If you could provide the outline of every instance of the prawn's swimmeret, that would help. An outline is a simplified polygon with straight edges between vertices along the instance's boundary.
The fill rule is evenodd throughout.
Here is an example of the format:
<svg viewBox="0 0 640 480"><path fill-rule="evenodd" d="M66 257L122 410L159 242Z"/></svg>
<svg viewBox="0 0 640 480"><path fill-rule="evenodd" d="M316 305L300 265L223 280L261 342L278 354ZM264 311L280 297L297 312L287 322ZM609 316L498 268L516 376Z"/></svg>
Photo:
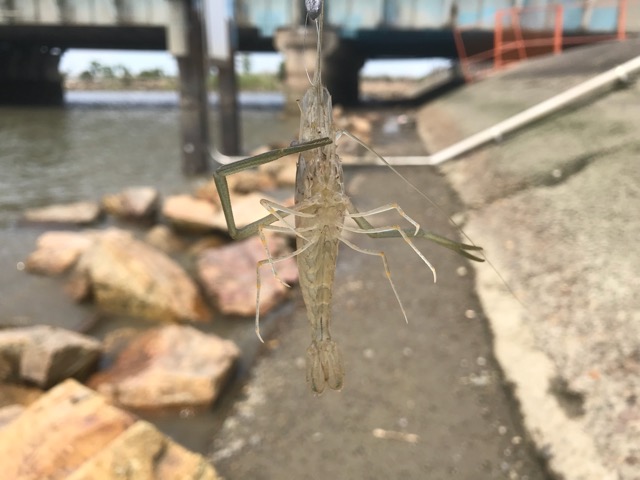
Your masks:
<svg viewBox="0 0 640 480"><path fill-rule="evenodd" d="M311 329L311 344L307 351L307 380L315 393L322 393L326 386L337 391L344 384L344 371L341 353L330 332L332 291L339 245L340 242L359 252L380 257L391 286L406 321L407 317L392 280L384 252L362 249L341 236L344 231L368 234L372 237L401 237L420 257L436 276L434 268L413 243L411 238L418 237L426 238L473 260L484 261L468 251L480 251L481 247L459 243L424 230L395 204L390 204L365 212L359 212L345 193L342 166L336 151L335 141L342 133L353 138L349 133L335 131L332 121L332 106L330 94L321 81L321 44L323 23L322 0L306 0L309 16L318 26L318 46L316 67L313 79L300 104L301 114L299 141L296 146L270 152L218 168L214 176L231 236L235 238L244 238L258 232L267 253L268 258L257 263L256 331L259 337L260 266L269 263L278 281L274 263L297 255L300 285ZM288 208L263 200L262 204L271 214L241 229L237 229L232 213L226 176L276 159L292 153L300 153L297 166L295 206ZM296 235L297 250L288 255L272 259L267 247L264 230L269 230ZM364 217L394 210L414 226L404 229L398 226L374 227ZM295 227L286 223L285 218L289 215L295 216ZM345 219L351 219L357 226L345 225ZM282 221L285 226L274 226L275 221Z"/></svg>

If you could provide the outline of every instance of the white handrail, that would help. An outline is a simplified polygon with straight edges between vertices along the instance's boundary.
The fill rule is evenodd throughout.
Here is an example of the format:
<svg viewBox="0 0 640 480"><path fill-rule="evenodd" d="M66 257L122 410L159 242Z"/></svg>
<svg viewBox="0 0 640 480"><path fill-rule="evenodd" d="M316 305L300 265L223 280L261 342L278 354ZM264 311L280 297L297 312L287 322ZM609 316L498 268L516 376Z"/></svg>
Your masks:
<svg viewBox="0 0 640 480"><path fill-rule="evenodd" d="M561 109L581 98L615 81L628 81L631 74L640 69L640 56L638 56L538 104L440 151L420 159L412 158L407 158L410 162L399 163L389 162L395 165L437 165L462 155L491 141L500 141L505 134L512 132Z"/></svg>

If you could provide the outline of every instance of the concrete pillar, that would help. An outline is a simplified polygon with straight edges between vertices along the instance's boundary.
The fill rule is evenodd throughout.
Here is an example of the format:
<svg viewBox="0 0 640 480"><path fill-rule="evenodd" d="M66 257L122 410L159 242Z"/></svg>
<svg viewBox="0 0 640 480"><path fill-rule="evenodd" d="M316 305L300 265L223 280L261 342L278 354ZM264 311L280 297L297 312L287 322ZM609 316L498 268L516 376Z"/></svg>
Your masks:
<svg viewBox="0 0 640 480"><path fill-rule="evenodd" d="M7 105L59 105L63 103L63 90L62 77L57 69L63 51L56 47L50 47L38 45L19 45L5 44L0 47L0 104Z"/></svg>
<svg viewBox="0 0 640 480"><path fill-rule="evenodd" d="M315 27L295 27L278 30L275 34L274 41L276 48L285 56L285 77L284 81L285 99L285 110L295 114L300 112L296 102L300 100L310 85L309 78L313 78L316 66L317 48L317 35ZM323 41L323 55L325 56L337 46L338 40L338 33L325 27Z"/></svg>
<svg viewBox="0 0 640 480"><path fill-rule="evenodd" d="M322 67L323 71L323 77L326 86L332 96L333 104L339 104L345 106L356 105L359 101L359 71L364 66L365 59L349 42L341 41L337 48L333 49L330 54L326 56Z"/></svg>
<svg viewBox="0 0 640 480"><path fill-rule="evenodd" d="M185 13L187 42L187 54L176 57L178 65L180 78L180 100L182 144L182 172L188 175L200 174L209 171L209 137L207 80L208 74L208 63L204 39L202 18L195 2L189 0L185 0Z"/></svg>
<svg viewBox="0 0 640 480"><path fill-rule="evenodd" d="M226 155L240 155L241 151L240 116L238 102L238 95L237 80L233 58L227 62L215 62L218 68L219 94L220 124L220 132L221 136L220 147L221 152Z"/></svg>

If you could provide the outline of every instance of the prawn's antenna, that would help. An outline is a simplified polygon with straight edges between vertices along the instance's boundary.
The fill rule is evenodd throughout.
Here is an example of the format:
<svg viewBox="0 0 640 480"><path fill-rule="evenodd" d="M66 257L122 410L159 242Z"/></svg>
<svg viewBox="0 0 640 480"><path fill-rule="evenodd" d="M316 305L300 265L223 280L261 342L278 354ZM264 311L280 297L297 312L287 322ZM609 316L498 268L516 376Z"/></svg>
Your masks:
<svg viewBox="0 0 640 480"><path fill-rule="evenodd" d="M316 66L313 81L309 80L312 86L317 87L321 84L321 72L322 50L322 39L324 18L323 5L323 0L305 0L305 4L307 11L307 18L315 20L317 33L317 51Z"/></svg>
<svg viewBox="0 0 640 480"><path fill-rule="evenodd" d="M385 159L368 145L364 142L349 132L343 130L338 132L336 141L340 135L344 135L352 139L378 158L381 161L415 191L439 211L447 217L449 221L469 242L473 246L478 247L457 222L456 222L446 213L442 207L435 202L404 176L392 165ZM486 255L479 246L482 257L492 268L503 284L515 299L524 307L526 307L513 290Z"/></svg>

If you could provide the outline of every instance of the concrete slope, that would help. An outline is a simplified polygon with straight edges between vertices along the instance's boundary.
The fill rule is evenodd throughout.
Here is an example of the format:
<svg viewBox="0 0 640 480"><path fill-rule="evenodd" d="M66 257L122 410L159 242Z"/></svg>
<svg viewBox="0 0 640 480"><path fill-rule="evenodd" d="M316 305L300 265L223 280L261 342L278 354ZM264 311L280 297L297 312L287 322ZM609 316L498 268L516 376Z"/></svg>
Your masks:
<svg viewBox="0 0 640 480"><path fill-rule="evenodd" d="M520 402L526 428L558 477L569 480L638 479L640 474L640 408L637 401L640 390L640 268L637 239L640 235L640 89L637 83L603 92L562 113L552 116L505 140L441 167L470 210L464 231L487 250L487 255L517 295L517 301L489 266L477 268L477 289L495 335L495 353ZM639 54L640 40L575 49L561 56L536 59L444 97L423 108L419 115L419 132L433 153Z"/></svg>

